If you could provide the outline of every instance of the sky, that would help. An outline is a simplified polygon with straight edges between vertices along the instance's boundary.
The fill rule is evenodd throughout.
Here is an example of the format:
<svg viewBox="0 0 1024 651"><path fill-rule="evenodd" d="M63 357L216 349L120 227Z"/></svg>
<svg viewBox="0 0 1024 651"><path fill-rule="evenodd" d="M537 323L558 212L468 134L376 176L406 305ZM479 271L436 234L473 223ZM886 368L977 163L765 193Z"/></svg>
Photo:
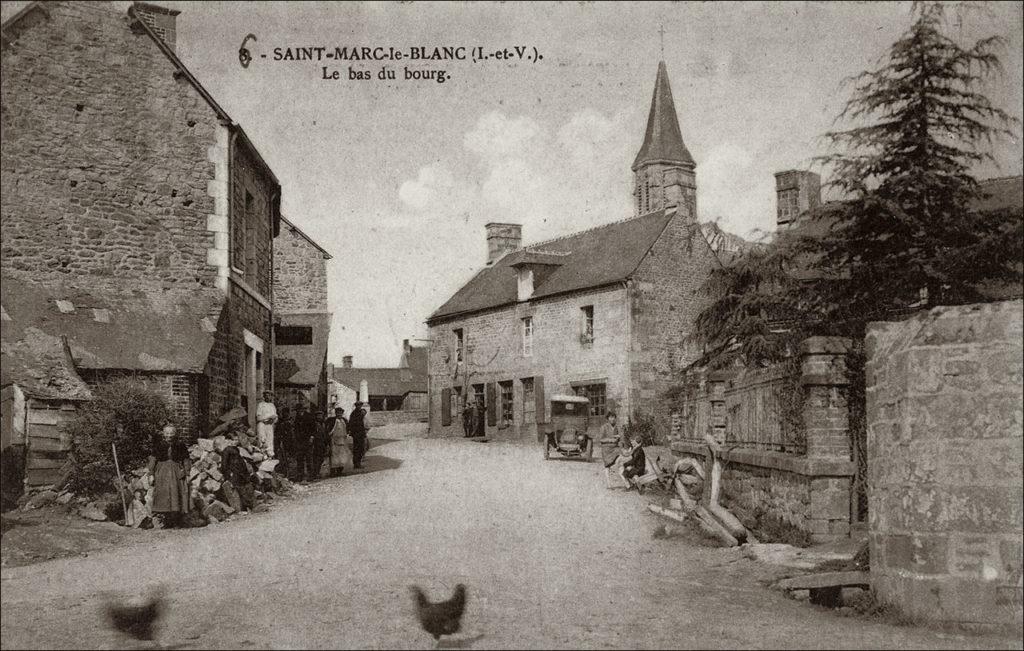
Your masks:
<svg viewBox="0 0 1024 651"><path fill-rule="evenodd" d="M425 319L486 263L485 224L494 221L522 223L525 245L631 216L632 162L641 144L659 59L665 59L684 140L696 162L699 219L717 221L729 231L752 238L774 224L774 171L810 167L812 157L827 152L823 139L849 95L842 79L874 66L910 23L910 3L472 3L225 3L157 2L178 10L177 54L225 110L241 124L282 183L282 212L328 251L329 300L333 318L328 361L339 364L343 355L353 355L356 366L395 366L403 339L426 339ZM1020 119L1022 102L1022 4L992 3L952 21L949 33L963 42L994 34L1005 37L1004 74L986 89L996 103ZM542 56L533 61L274 61L274 48L334 47L482 47L486 53L522 46ZM1020 138L994 147L995 161L975 170L979 177L1021 174L1023 156ZM445 70L447 81L404 79L405 70ZM253 62L245 69L239 64L238 49L248 33ZM349 68L372 74L372 80L349 80ZM375 78L383 65L397 73L394 81ZM22 3L4 3L5 18ZM324 65L341 79L324 80Z"/></svg>

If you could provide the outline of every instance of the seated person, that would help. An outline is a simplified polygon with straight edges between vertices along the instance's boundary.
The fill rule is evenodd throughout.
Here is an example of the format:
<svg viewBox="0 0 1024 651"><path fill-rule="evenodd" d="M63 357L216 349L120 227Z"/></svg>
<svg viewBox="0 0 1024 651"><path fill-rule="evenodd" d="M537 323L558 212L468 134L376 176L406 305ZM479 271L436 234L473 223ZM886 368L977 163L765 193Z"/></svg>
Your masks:
<svg viewBox="0 0 1024 651"><path fill-rule="evenodd" d="M632 486L633 482L632 479L646 474L646 457L638 435L631 436L631 448L628 454L628 458L624 458L620 468L620 474L627 485Z"/></svg>

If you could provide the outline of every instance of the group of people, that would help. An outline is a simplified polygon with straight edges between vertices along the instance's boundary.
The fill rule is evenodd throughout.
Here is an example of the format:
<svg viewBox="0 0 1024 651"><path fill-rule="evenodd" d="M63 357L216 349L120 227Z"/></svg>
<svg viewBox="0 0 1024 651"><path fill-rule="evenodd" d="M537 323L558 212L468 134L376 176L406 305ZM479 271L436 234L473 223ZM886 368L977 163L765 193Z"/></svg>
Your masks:
<svg viewBox="0 0 1024 651"><path fill-rule="evenodd" d="M312 410L303 402L297 403L294 416L287 406L282 407L279 414L273 403L273 393L266 392L256 411L256 436L270 457L279 460L278 470L294 481L315 481L320 478L324 462L328 460L329 475L337 476L349 465L360 469L368 446L368 430L364 403L357 401L350 416L346 419L344 408L337 407L331 417ZM182 526L192 508L187 478L191 468L191 459L188 448L173 425L166 425L151 441L148 468L154 488L151 512L160 517L166 527ZM247 510L255 506L256 468L243 457L238 448L240 438L253 435L246 423L243 410L239 410L241 417L216 429L227 439L227 445L221 451L221 473L224 478L221 488L227 501L238 511ZM347 443L347 437L352 437L352 449L350 453Z"/></svg>
<svg viewBox="0 0 1024 651"><path fill-rule="evenodd" d="M483 420L485 416L485 408L483 398L479 396L472 398L467 398L463 407L462 414L462 424L464 435L467 438L476 436L477 432L483 431Z"/></svg>
<svg viewBox="0 0 1024 651"><path fill-rule="evenodd" d="M610 473L616 469L628 488L635 486L633 479L646 473L646 457L639 434L635 433L628 435L616 425L616 414L610 411L606 414L606 421L600 429L600 440L616 440L616 446L610 446L605 449L603 456L606 478L606 484L610 488Z"/></svg>
<svg viewBox="0 0 1024 651"><path fill-rule="evenodd" d="M320 478L322 467L327 460L330 476L341 474L346 466L361 468L363 458L368 448L368 428L365 421L366 413L363 402L357 401L351 414L346 419L344 408L336 407L332 416L310 409L304 401L297 403L294 416L287 406L282 407L279 415L273 404L273 394L268 391L257 407L257 433L271 457L279 459L282 473L297 481L315 481ZM352 449L349 453L347 437L352 437Z"/></svg>

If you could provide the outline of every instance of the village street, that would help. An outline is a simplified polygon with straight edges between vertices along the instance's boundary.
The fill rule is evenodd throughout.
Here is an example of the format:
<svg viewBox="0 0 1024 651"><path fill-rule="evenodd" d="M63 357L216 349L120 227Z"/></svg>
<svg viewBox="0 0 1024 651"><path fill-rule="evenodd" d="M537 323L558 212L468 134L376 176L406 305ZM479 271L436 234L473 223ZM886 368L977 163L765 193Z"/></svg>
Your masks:
<svg viewBox="0 0 1024 651"><path fill-rule="evenodd" d="M758 584L775 570L744 558L739 550L705 548L681 538L654 539L651 532L659 521L644 510L645 500L635 494L604 489L600 464L542 460L538 446L415 438L404 440L375 440L363 474L322 481L300 498L276 505L272 510L201 529L155 532L155 542L2 571L2 647L123 648L128 643L105 626L100 614L104 591L138 596L160 582L168 585L168 611L157 636L161 646L179 648L266 648L323 647L432 648L435 642L417 626L408 585L419 584L433 598L447 597L457 582L468 585L469 599L462 632L446 644L463 648L556 647L634 648L638 647L773 648L986 647L1000 640L897 627L870 620L840 616L789 599Z"/></svg>

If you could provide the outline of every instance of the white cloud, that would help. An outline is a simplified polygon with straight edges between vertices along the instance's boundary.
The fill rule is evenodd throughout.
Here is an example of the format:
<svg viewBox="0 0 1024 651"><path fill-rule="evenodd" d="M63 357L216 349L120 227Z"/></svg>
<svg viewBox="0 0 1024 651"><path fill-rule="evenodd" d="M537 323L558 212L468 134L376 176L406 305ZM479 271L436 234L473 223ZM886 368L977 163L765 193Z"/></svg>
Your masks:
<svg viewBox="0 0 1024 651"><path fill-rule="evenodd" d="M451 200L455 185L453 175L445 166L438 164L431 164L421 168L416 179L404 181L399 189L399 199L407 206L416 210L421 211L442 200Z"/></svg>
<svg viewBox="0 0 1024 651"><path fill-rule="evenodd" d="M542 131L540 125L526 115L511 119L499 111L493 111L481 117L472 131L466 134L463 141L466 148L489 160L520 154L528 150L528 146Z"/></svg>
<svg viewBox="0 0 1024 651"><path fill-rule="evenodd" d="M712 148L697 169L698 209L701 220L716 220L729 231L746 236L757 230L768 230L773 226L775 205L774 178L771 174L763 174L764 168L748 150L734 144L727 143Z"/></svg>

